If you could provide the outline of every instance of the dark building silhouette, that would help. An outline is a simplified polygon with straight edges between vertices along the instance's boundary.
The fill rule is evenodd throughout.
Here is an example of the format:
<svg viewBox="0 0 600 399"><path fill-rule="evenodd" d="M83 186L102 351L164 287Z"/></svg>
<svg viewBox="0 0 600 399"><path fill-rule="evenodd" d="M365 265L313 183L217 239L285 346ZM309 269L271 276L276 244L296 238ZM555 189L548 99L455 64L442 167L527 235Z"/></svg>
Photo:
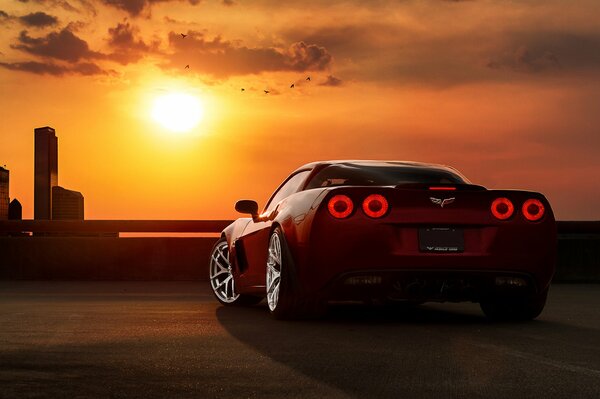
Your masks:
<svg viewBox="0 0 600 399"><path fill-rule="evenodd" d="M69 190L59 186L54 186L52 189L52 220L84 220L84 197L80 192Z"/></svg>
<svg viewBox="0 0 600 399"><path fill-rule="evenodd" d="M4 167L0 167L0 220L8 220L9 196L9 170L5 169Z"/></svg>
<svg viewBox="0 0 600 399"><path fill-rule="evenodd" d="M10 202L8 210L8 219L11 220L22 220L22 206L20 202L16 199L14 199Z"/></svg>
<svg viewBox="0 0 600 399"><path fill-rule="evenodd" d="M58 185L58 141L53 128L47 126L34 129L35 141L35 161L34 198L34 219L52 219L52 187Z"/></svg>

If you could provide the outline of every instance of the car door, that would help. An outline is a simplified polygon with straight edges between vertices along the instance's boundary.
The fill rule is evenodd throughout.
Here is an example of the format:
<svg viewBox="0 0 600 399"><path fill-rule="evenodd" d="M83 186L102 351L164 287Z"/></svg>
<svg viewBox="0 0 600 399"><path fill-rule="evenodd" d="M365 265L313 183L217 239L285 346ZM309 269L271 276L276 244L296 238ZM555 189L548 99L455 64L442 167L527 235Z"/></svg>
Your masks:
<svg viewBox="0 0 600 399"><path fill-rule="evenodd" d="M238 239L235 244L237 249L242 246L246 264L241 267L238 284L247 287L261 287L265 286L266 265L268 254L268 245L270 237L270 233L273 220L278 213L278 207L281 201L290 195L300 190L304 182L310 173L310 170L301 170L289 176L284 182L273 194L267 204L261 216L261 220L253 221L248 224L243 233Z"/></svg>

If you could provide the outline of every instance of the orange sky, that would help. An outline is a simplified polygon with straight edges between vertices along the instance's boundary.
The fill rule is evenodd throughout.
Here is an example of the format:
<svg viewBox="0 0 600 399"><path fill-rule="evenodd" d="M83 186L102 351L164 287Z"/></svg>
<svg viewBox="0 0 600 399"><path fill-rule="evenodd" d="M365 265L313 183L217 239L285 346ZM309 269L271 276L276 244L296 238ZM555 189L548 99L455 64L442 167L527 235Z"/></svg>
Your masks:
<svg viewBox="0 0 600 399"><path fill-rule="evenodd" d="M50 0L8 0L0 2L0 165L6 164L11 174L11 195L22 202L26 219L33 216L33 128L48 125L55 128L59 139L59 185L84 193L87 219L216 219L237 217L232 205L240 198L253 198L263 205L271 192L289 172L304 163L321 159L397 159L451 164L476 183L492 188L519 188L541 191L550 199L558 219L600 219L600 24L600 4L597 0L557 1L344 1ZM150 114L154 98L171 91L193 94L204 104L205 119L189 133L173 133L156 124Z"/></svg>

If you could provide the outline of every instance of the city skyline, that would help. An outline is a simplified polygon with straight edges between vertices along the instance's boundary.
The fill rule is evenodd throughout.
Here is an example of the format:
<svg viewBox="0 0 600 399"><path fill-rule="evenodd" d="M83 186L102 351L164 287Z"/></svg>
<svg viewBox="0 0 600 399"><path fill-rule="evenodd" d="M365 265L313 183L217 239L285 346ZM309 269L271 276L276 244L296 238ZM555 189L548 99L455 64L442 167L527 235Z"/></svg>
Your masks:
<svg viewBox="0 0 600 399"><path fill-rule="evenodd" d="M49 126L34 128L34 220L84 220L84 198L80 192L66 189L58 185L58 139L55 129ZM6 190L8 194L8 173L7 171Z"/></svg>
<svg viewBox="0 0 600 399"><path fill-rule="evenodd" d="M3 133L0 137L0 162L11 170L11 194L22 202L24 219L34 217L33 165L31 128L50 125L61 133L61 185L77 188L86 195L86 217L90 219L229 219L238 217L232 205L240 198L256 199L263 207L275 183L296 167L319 159L377 159L422 161L455 166L471 180L489 188L528 189L546 194L559 220L599 220L600 176L598 104L600 100L600 31L596 19L600 5L593 0L579 0L567 7L561 1L501 2L440 1L404 2L275 2L163 1L117 2L72 0L68 9L55 2L11 2L2 5L0 16L0 82L3 86L0 107Z"/></svg>

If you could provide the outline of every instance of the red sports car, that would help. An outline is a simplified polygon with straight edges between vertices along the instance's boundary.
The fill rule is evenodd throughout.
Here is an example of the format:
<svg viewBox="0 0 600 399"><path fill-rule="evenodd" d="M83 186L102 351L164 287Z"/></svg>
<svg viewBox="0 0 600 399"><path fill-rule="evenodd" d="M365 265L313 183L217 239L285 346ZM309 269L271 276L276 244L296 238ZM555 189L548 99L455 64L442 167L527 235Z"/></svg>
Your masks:
<svg viewBox="0 0 600 399"><path fill-rule="evenodd" d="M212 251L209 267L211 287L217 299L225 305L256 304L266 297L270 312L276 318L290 318L318 311L330 301L359 300L382 302L422 303L428 301L471 301L480 303L484 314L493 319L529 320L537 317L543 310L554 271L557 237L554 217L547 199L541 193L516 190L490 190L472 183L455 169L447 166L411 162L389 161L326 161L307 164L294 171L275 191L260 214L255 200L241 200L236 203L235 209L252 217L238 219L226 228Z"/></svg>

